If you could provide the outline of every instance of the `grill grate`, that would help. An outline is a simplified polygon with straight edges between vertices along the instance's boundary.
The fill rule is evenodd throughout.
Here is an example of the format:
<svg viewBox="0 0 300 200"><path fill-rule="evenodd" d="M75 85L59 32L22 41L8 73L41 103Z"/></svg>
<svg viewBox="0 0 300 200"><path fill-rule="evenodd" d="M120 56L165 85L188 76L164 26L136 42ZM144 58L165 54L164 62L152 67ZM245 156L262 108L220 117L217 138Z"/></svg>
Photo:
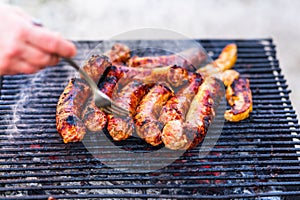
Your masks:
<svg viewBox="0 0 300 200"><path fill-rule="evenodd" d="M253 112L250 118L238 123L225 123L222 133L215 147L205 158L198 158L199 149L190 150L169 166L152 172L140 170L133 172L124 172L107 167L89 153L82 143L68 144L63 144L57 133L55 125L55 109L58 98L67 83L68 79L74 75L74 71L62 63L55 67L46 69L35 75L26 75L6 76L2 77L0 107L0 199L46 199L50 196L60 199L90 199L106 198L167 199L171 198L180 199L269 199L296 199L300 194L299 153L299 125L289 97L290 92L281 71L272 39L236 40L198 40L214 59L219 54L224 46L230 42L235 42L238 46L238 59L234 69L240 72L241 76L249 78L253 95ZM99 41L80 41L76 43L79 53L76 58L79 63L84 59L87 53L97 45ZM102 155L108 161L112 158L116 159L123 153L109 146L104 146ZM120 144L134 148L143 148L145 144L137 141L134 137ZM120 162L125 168L133 158L120 157ZM152 158L164 161L170 158ZM206 139L215 139L213 135Z"/></svg>

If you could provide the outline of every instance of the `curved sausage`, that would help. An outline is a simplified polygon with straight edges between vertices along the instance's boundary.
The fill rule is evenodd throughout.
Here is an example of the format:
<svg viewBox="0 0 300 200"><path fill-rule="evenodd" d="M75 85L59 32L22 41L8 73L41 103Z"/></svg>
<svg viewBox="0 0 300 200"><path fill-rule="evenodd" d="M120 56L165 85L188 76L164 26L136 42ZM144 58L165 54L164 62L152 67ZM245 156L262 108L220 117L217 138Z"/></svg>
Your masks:
<svg viewBox="0 0 300 200"><path fill-rule="evenodd" d="M86 128L81 119L82 108L85 104L91 91L89 87L83 80L79 79L71 79L61 95L58 102L56 110L56 125L58 133L62 136L64 143L81 141L86 133Z"/></svg>
<svg viewBox="0 0 300 200"><path fill-rule="evenodd" d="M115 43L107 53L105 53L110 59L113 65L117 65L126 63L130 57L130 48L124 44L119 43Z"/></svg>
<svg viewBox="0 0 300 200"><path fill-rule="evenodd" d="M128 64L130 67L137 67L154 68L162 66L173 65L178 65L190 70L195 70L200 64L204 62L207 58L206 54L200 49L198 48L191 48L176 54L160 56L155 56L143 57L133 56L133 57L129 59Z"/></svg>
<svg viewBox="0 0 300 200"><path fill-rule="evenodd" d="M232 68L234 65L237 59L237 45L232 43L225 46L220 54L217 59L203 67L198 69L197 71L198 73L202 73L204 75L210 75L225 71Z"/></svg>
<svg viewBox="0 0 300 200"><path fill-rule="evenodd" d="M164 105L171 96L173 96L173 92L166 86L162 84L155 84L150 90L144 97L141 101L136 110L136 114L134 118L136 126L137 134L148 143L154 146L156 146L162 143L161 136L161 131L163 127L163 124L157 120L163 105Z"/></svg>
<svg viewBox="0 0 300 200"><path fill-rule="evenodd" d="M85 125L90 131L95 132L102 130L105 126L107 122L107 117L105 113L99 108L95 105L93 96L91 96L88 101L82 113L82 119ZM118 80L122 77L124 73L121 69L114 66L109 66L105 71L103 75L99 81L98 86L99 90L101 91L110 97L112 97L116 87L117 87Z"/></svg>
<svg viewBox="0 0 300 200"><path fill-rule="evenodd" d="M190 107L186 116L185 123L181 120L174 120L167 123L164 128L164 136L163 140L166 147L175 150L184 150L195 147L202 141L205 136L210 125L215 115L215 108L224 93L222 89L223 85L220 80L212 77L211 78L207 77L199 88L197 93L191 102Z"/></svg>
<svg viewBox="0 0 300 200"><path fill-rule="evenodd" d="M233 122L237 122L247 118L252 111L252 95L250 87L249 80L244 78L240 78L236 80L233 83L227 87L226 92L226 98L231 108L230 110L226 110L224 116L226 120Z"/></svg>
<svg viewBox="0 0 300 200"><path fill-rule="evenodd" d="M198 91L199 86L202 84L203 80L201 75L197 73L192 73L189 75L189 79L190 83L189 83L178 91L174 96L169 99L165 105L164 105L160 114L159 121L160 121L164 124L165 124L170 121L175 120L180 120L185 121L185 117L188 110L191 102L193 98Z"/></svg>
<svg viewBox="0 0 300 200"><path fill-rule="evenodd" d="M109 61L108 57L104 56L96 55L92 55L91 57L83 66L84 71L97 83L100 77L104 72L107 68L111 66L111 64Z"/></svg>
<svg viewBox="0 0 300 200"><path fill-rule="evenodd" d="M56 125L58 133L62 136L64 143L72 142L76 142L81 141L86 133L87 129L82 120L82 111L88 99L91 95L91 91L89 87L84 80L80 79L74 79L73 77L65 88L59 99L56 110ZM111 64L106 56L100 56L96 55L98 56L93 56L87 61L83 67L84 70L91 76L94 81L98 81L99 78L102 74Z"/></svg>
<svg viewBox="0 0 300 200"><path fill-rule="evenodd" d="M108 115L108 122L107 129L113 140L117 141L124 140L131 136L134 130L134 122L132 118L136 113L136 108L138 105L143 96L148 92L149 85L146 84L140 81L134 80L131 82L123 88L121 90L117 98L114 99L115 103L129 111L130 116L126 117L120 117L112 115Z"/></svg>

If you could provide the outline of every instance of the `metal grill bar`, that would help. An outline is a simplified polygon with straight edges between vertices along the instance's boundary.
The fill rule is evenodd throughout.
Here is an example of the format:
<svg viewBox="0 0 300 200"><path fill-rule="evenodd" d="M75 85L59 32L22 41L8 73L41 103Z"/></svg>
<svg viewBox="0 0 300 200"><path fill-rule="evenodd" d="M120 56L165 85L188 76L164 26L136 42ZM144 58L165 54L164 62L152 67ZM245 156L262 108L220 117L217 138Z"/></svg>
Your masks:
<svg viewBox="0 0 300 200"><path fill-rule="evenodd" d="M63 144L57 133L55 125L55 110L57 101L69 77L73 77L74 71L63 62L56 67L47 69L45 73L37 75L27 75L5 76L1 78L0 95L0 199L44 199L52 196L59 199L124 198L147 199L157 198L192 199L255 199L265 197L269 199L290 199L300 195L300 160L298 159L300 150L300 129L296 115L289 98L290 91L279 66L274 45L272 39L230 40L212 39L210 40L199 40L212 57L216 58L226 44L233 42L238 45L238 58L235 69L240 72L242 77L249 78L254 99L253 112L250 118L238 123L225 123L221 134L216 145L206 157L199 159L199 149L194 149L187 152L169 166L152 172L141 170L130 172L119 171L109 168L91 155L81 143ZM127 162L137 158L124 158L122 150L116 150L111 146L101 147L103 157L102 162L118 159L120 164L116 167L131 167ZM97 45L99 41L77 41L76 45L79 50L79 54L75 59L81 63L87 53ZM122 143L135 149L142 149L145 144L140 142L135 138L131 138ZM168 157L153 158L153 161L168 161ZM215 140L216 136L207 136L208 145ZM28 99L27 93L34 94ZM159 165L155 162L150 164L154 166ZM140 41L130 41L136 44Z"/></svg>

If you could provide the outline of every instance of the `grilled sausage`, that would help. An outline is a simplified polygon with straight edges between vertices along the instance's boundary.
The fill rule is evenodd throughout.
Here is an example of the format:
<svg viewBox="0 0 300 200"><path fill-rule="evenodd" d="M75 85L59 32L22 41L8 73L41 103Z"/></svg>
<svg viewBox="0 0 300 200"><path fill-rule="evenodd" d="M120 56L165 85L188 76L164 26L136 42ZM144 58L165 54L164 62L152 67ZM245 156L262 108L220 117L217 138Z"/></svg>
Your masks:
<svg viewBox="0 0 300 200"><path fill-rule="evenodd" d="M71 79L61 95L58 102L56 112L56 125L58 132L62 137L65 143L72 142L77 142L82 140L87 130L82 120L82 111L91 93L89 86L85 82L84 80L78 79ZM107 57L103 56L92 56L85 64L83 68L92 78L94 81L98 81L99 78L104 71L107 67L111 66L110 62L109 62Z"/></svg>
<svg viewBox="0 0 300 200"><path fill-rule="evenodd" d="M111 64L106 56L92 55L90 59L84 64L83 68L86 73L97 83L98 82L100 77L104 72L107 68L111 66Z"/></svg>
<svg viewBox="0 0 300 200"><path fill-rule="evenodd" d="M77 142L82 140L86 132L86 128L81 119L82 108L85 104L91 91L89 87L83 80L79 79L71 79L61 95L58 102L56 110L56 125L58 133L62 136L64 143L73 142Z"/></svg>
<svg viewBox="0 0 300 200"><path fill-rule="evenodd" d="M249 80L244 78L240 78L236 80L233 83L227 87L226 92L226 98L231 108L230 110L226 110L224 116L226 120L233 122L237 122L249 117L249 115L252 111L252 95L250 87Z"/></svg>
<svg viewBox="0 0 300 200"><path fill-rule="evenodd" d="M192 100L197 93L199 88L203 81L202 76L197 73L193 73L190 79L191 80L187 87L183 88L173 97L169 100L163 108L159 120L165 125L162 132L162 140L166 147L172 149L176 149L182 145L180 140L177 141L171 138L178 133L175 131L173 134L171 129L176 129L176 127L172 127L170 130L170 126L174 125L174 124L178 125L177 129L183 126L184 121Z"/></svg>
<svg viewBox="0 0 300 200"><path fill-rule="evenodd" d="M155 83L161 81L165 81L174 87L178 87L182 85L187 82L188 78L188 72L185 68L174 65L170 65L170 66L163 67L151 69L141 69L139 74L134 77L134 79L140 80L144 82L145 83Z"/></svg>
<svg viewBox="0 0 300 200"><path fill-rule="evenodd" d="M117 141L124 140L131 136L134 130L134 122L132 118L136 113L136 108L138 105L143 96L148 92L149 85L145 84L144 83L140 81L134 80L127 85L123 88L121 90L117 98L114 99L115 103L129 111L130 116L126 117L120 117L112 115L108 115L108 122L107 129L113 140Z"/></svg>
<svg viewBox="0 0 300 200"><path fill-rule="evenodd" d="M85 125L90 131L94 132L102 130L105 126L107 121L107 117L105 113L99 108L95 105L94 99L92 95L89 100L82 113L82 118ZM124 73L121 69L114 66L109 66L111 67L108 67L99 81L98 86L99 90L101 91L110 97L112 97L116 87L117 87L118 80L122 77Z"/></svg>
<svg viewBox="0 0 300 200"><path fill-rule="evenodd" d="M231 69L229 70L227 70L221 73L220 74L220 78L226 87L232 85L233 81L238 79L240 74L236 71Z"/></svg>
<svg viewBox="0 0 300 200"><path fill-rule="evenodd" d="M185 121L185 116L189 108L191 102L193 98L197 92L200 85L202 84L203 80L201 75L197 73L191 73L189 76L190 82L184 87L179 90L177 94L176 94L168 100L166 104L164 105L160 114L159 121L160 121L164 124L165 124L170 121L175 120L180 120Z"/></svg>
<svg viewBox="0 0 300 200"><path fill-rule="evenodd" d="M202 74L205 75L210 75L218 73L223 72L226 70L231 69L234 65L237 59L237 48L236 44L227 44L223 49L221 53L216 60L211 63L210 63L203 67L198 69L197 72Z"/></svg>
<svg viewBox="0 0 300 200"><path fill-rule="evenodd" d="M205 54L201 49L196 48L193 48L186 50L176 54L169 55L149 57L141 57L135 56L129 59L128 64L131 67L139 67L154 68L162 66L175 65L181 66L184 68L191 70L195 70L200 64L204 62L207 58Z"/></svg>
<svg viewBox="0 0 300 200"><path fill-rule="evenodd" d="M82 114L82 119L85 125L89 131L96 132L102 130L105 126L107 122L107 117L105 113L99 108L95 105L94 98L92 95L88 100L85 107L84 108Z"/></svg>
<svg viewBox="0 0 300 200"><path fill-rule="evenodd" d="M115 43L111 48L111 50L106 53L105 53L109 58L113 65L121 65L126 63L130 57L130 48L124 44L119 43Z"/></svg>
<svg viewBox="0 0 300 200"><path fill-rule="evenodd" d="M163 127L163 124L157 120L158 117L163 106L170 97L173 96L173 92L166 86L161 84L155 84L150 90L144 97L141 101L136 110L136 114L134 118L136 126L137 134L148 143L154 146L156 146L162 143L161 138L161 131Z"/></svg>
<svg viewBox="0 0 300 200"><path fill-rule="evenodd" d="M202 141L206 134L210 124L215 116L215 106L217 106L218 102L224 93L222 91L223 86L222 82L218 79L212 77L210 78L206 78L202 84L199 88L197 93L193 99L191 103L184 123L180 120L173 120L169 122L165 125L164 130L163 140L166 147L170 149L177 150L184 150L195 147Z"/></svg>
<svg viewBox="0 0 300 200"><path fill-rule="evenodd" d="M173 65L156 68L151 69L147 68L135 68L122 65L118 65L116 66L120 71L124 72L121 80L119 80L119 85L124 86L126 85L133 80L139 80L145 83L156 83L160 81L165 81L174 87L177 87L187 82L188 78L188 73L187 69L184 68L179 66Z"/></svg>

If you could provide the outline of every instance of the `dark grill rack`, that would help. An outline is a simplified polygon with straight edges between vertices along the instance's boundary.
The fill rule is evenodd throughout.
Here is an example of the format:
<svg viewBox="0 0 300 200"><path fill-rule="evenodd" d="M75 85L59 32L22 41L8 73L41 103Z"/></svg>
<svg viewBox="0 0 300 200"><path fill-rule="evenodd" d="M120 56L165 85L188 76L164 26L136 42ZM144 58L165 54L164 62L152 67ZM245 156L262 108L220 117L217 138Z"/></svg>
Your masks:
<svg viewBox="0 0 300 200"><path fill-rule="evenodd" d="M106 166L88 152L82 143L64 144L56 131L55 120L55 110L57 101L68 80L74 73L71 68L62 63L55 67L47 69L37 75L27 75L5 76L1 79L0 107L0 199L46 199L51 196L60 199L118 199L122 198L147 199L260 199L268 200L277 199L298 199L300 195L300 168L299 164L300 140L298 120L289 98L290 91L282 74L276 55L276 51L272 39L232 40L199 40L206 50L215 58L226 44L233 42L238 45L238 59L234 68L241 73L241 76L249 78L253 95L253 111L250 118L238 123L225 123L222 133L215 147L205 158L198 159L198 148L188 151L168 167L151 172L140 170L133 172L126 172L115 170ZM77 61L81 62L89 51L97 45L100 41L77 41L78 52ZM112 150L112 146L105 146L102 150L108 161L113 158L117 159L121 151ZM131 138L121 144L140 148L146 145L135 138ZM120 158L124 166L133 158ZM153 158L167 160L168 158Z"/></svg>

